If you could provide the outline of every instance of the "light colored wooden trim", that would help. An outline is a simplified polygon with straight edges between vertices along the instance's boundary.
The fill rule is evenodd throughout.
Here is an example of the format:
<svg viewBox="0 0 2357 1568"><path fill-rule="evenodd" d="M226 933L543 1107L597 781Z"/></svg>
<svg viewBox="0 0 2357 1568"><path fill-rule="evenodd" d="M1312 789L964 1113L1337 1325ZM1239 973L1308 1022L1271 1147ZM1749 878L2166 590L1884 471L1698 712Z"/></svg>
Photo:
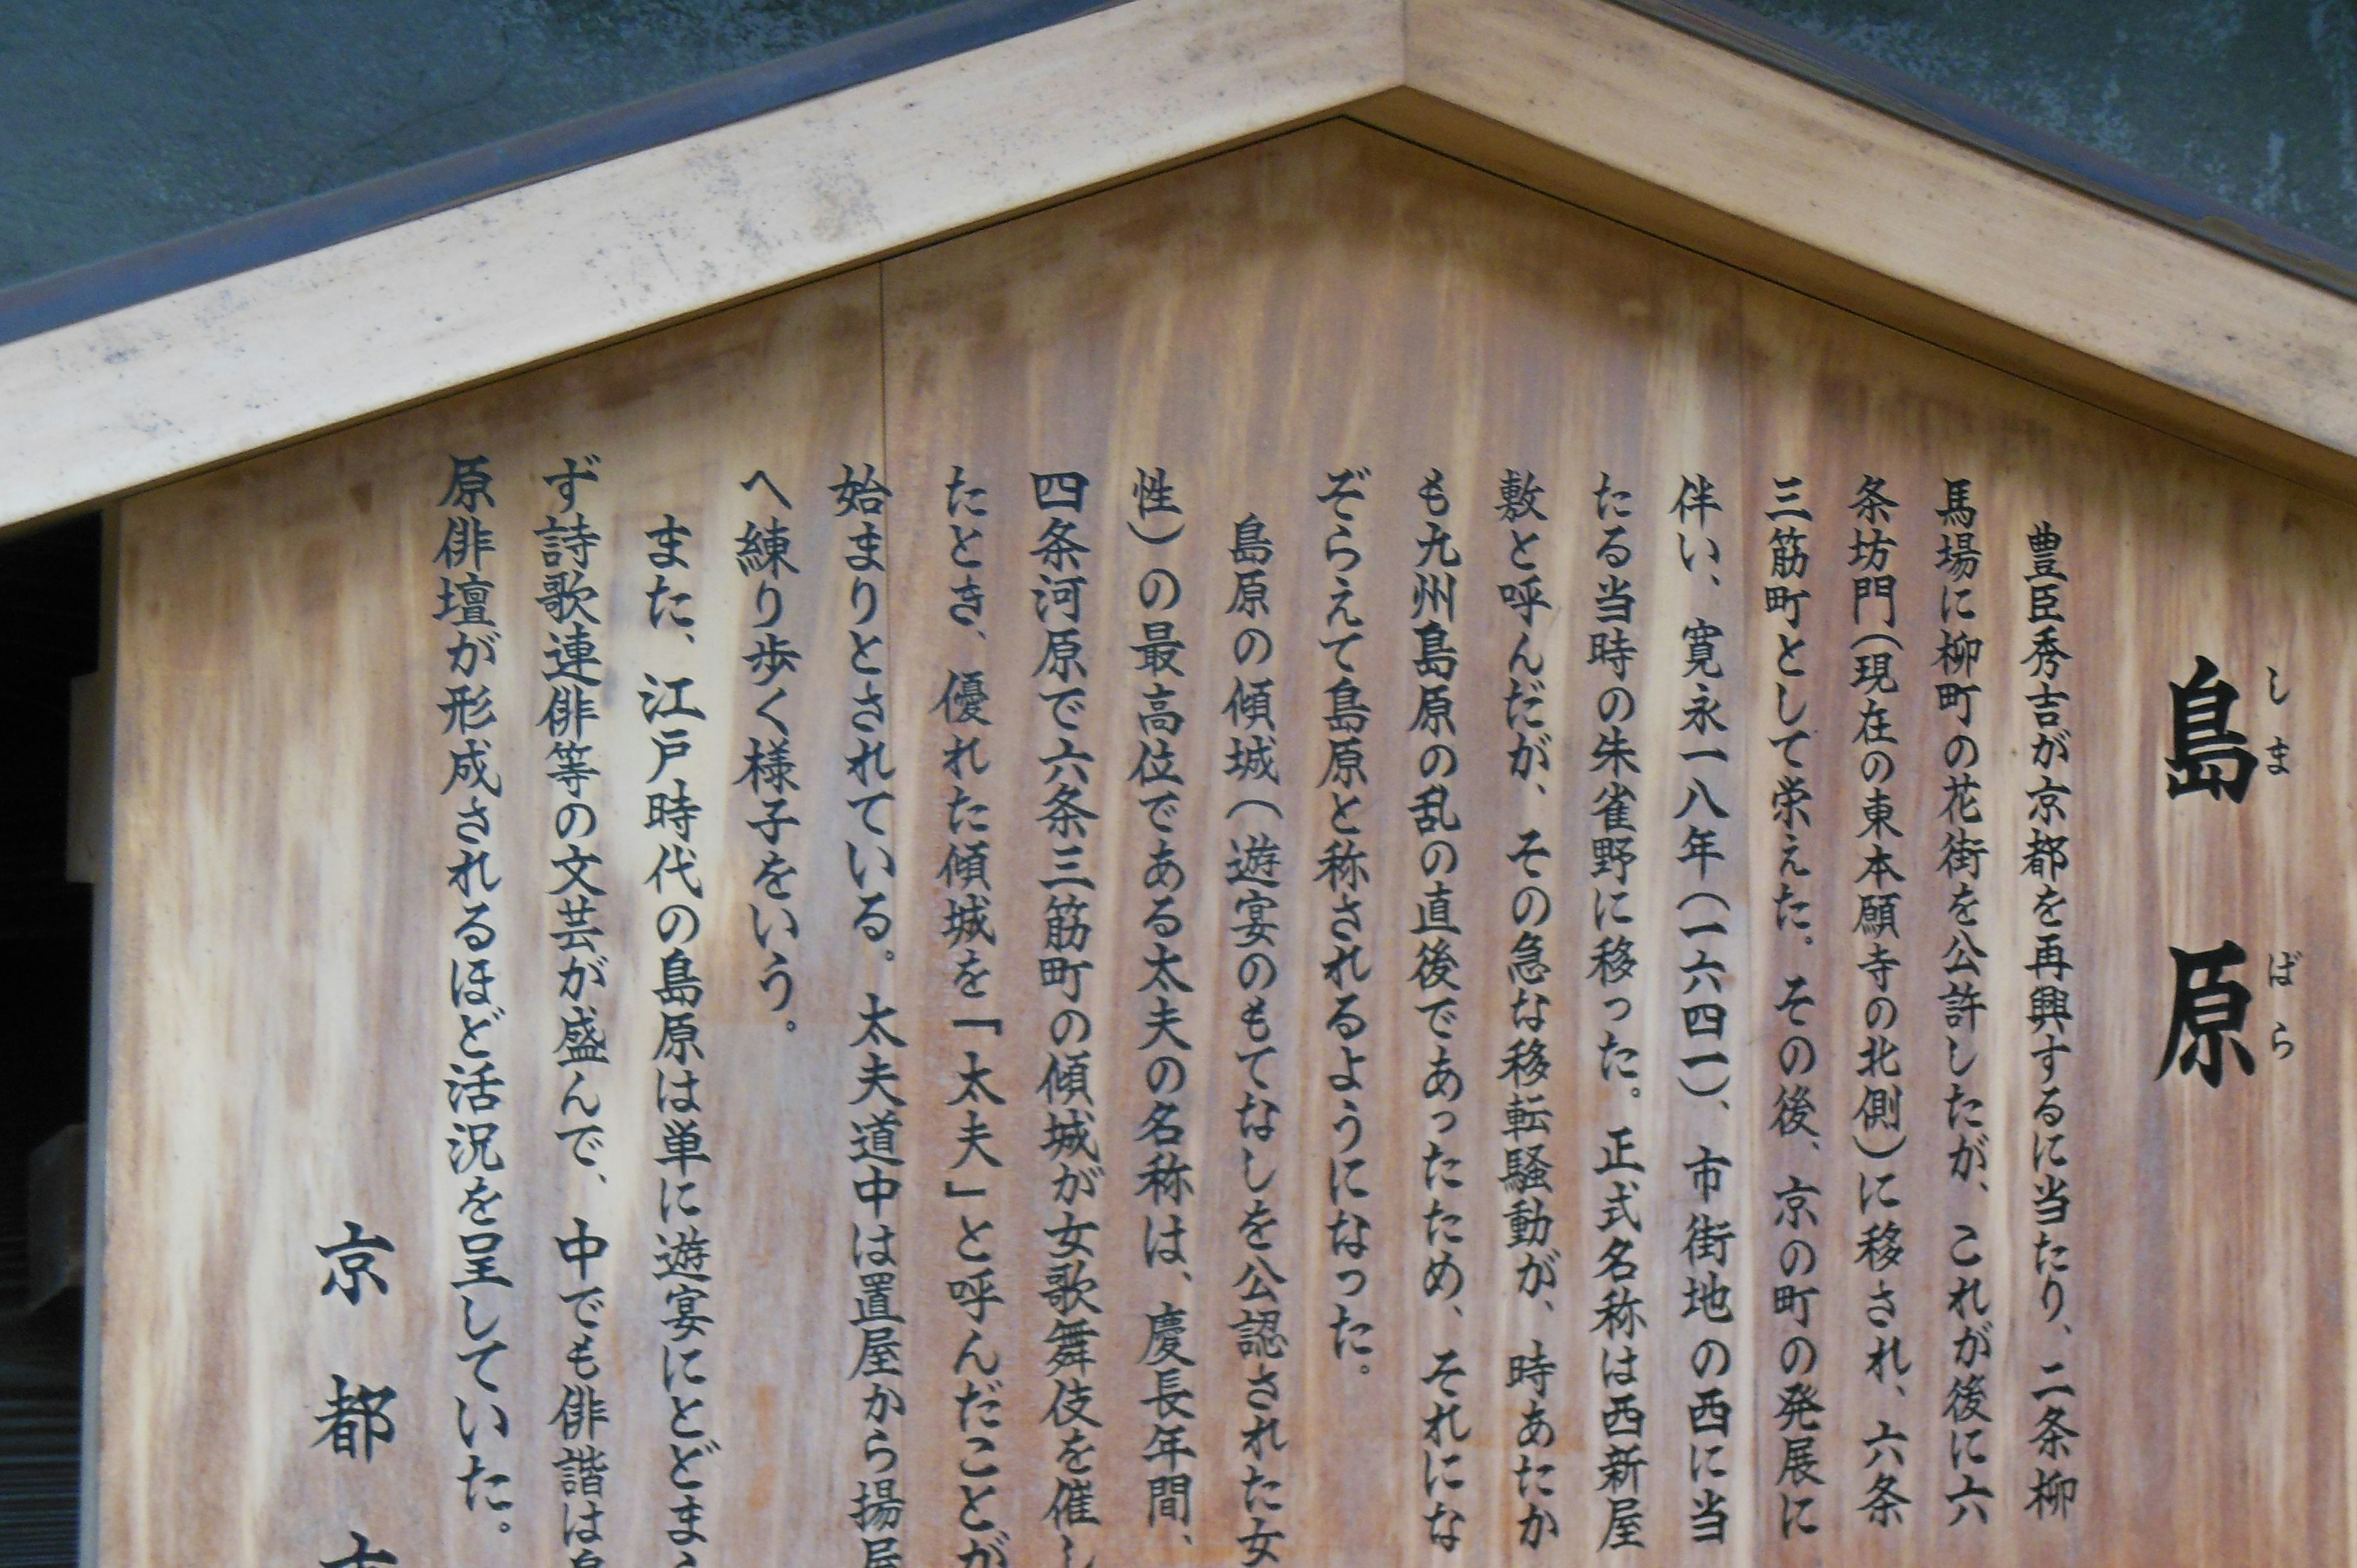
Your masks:
<svg viewBox="0 0 2357 1568"><path fill-rule="evenodd" d="M1361 112L1371 121L1880 318L2347 496L2357 490L2357 304L1600 0L1408 0L1408 88Z"/></svg>
<svg viewBox="0 0 2357 1568"><path fill-rule="evenodd" d="M744 123L500 195L266 268L0 348L0 525L51 516L1340 112L2343 497L2357 497L2357 305L1600 0L1131 0L1108 10Z"/></svg>
<svg viewBox="0 0 2357 1568"><path fill-rule="evenodd" d="M1400 81L1403 47L1400 0L1133 0L1099 13L727 127L488 199L210 285L0 348L0 523L42 517L544 361L1324 113Z"/></svg>

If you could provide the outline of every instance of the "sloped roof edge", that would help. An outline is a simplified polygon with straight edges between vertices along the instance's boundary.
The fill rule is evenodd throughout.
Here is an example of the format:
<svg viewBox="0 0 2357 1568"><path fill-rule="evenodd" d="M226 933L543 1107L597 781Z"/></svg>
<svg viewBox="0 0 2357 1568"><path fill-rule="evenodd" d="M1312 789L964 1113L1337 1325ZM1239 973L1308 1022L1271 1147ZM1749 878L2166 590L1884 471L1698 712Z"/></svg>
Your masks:
<svg viewBox="0 0 2357 1568"><path fill-rule="evenodd" d="M0 345L202 285L612 158L628 156L1038 29L1125 0L956 0L953 4L673 90L462 151L0 290Z"/></svg>
<svg viewBox="0 0 2357 1568"><path fill-rule="evenodd" d="M1674 27L2090 195L2185 231L2344 296L2357 298L2357 253L2043 129L1727 0L1615 0Z"/></svg>
<svg viewBox="0 0 2357 1568"><path fill-rule="evenodd" d="M2357 346L2357 302L1609 0L1127 0L895 71L0 345L0 525L54 515L1319 118L1343 113L2343 495L2357 495L2357 402L2346 394ZM993 17L1058 8L1053 0L999 0Z"/></svg>

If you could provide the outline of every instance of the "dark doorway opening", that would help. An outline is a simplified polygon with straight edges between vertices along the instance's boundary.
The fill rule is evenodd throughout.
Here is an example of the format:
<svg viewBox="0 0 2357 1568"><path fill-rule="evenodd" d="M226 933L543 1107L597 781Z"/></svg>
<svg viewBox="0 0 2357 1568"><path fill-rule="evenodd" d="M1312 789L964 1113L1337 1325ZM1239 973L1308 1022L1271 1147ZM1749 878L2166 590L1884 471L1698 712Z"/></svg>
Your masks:
<svg viewBox="0 0 2357 1568"><path fill-rule="evenodd" d="M67 879L73 680L98 670L100 657L102 525L94 515L0 536L0 1059L6 1070L0 1100L0 1568L59 1568L75 1563L78 1544L84 1294L80 1283L81 1145L75 1133L89 1118L93 887Z"/></svg>

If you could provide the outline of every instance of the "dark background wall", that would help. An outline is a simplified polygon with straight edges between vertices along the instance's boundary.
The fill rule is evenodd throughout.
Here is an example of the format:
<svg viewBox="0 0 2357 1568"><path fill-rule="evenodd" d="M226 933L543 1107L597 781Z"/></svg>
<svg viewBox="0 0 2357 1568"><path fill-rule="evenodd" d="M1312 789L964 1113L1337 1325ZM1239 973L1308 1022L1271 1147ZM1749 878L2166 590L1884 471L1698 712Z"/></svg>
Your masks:
<svg viewBox="0 0 2357 1568"><path fill-rule="evenodd" d="M0 286L51 273L937 7L936 0L0 0ZM2357 0L1745 0L1752 9L2344 248L2357 250Z"/></svg>
<svg viewBox="0 0 2357 1568"><path fill-rule="evenodd" d="M942 0L0 0L0 285L36 277L766 59L937 6Z"/></svg>
<svg viewBox="0 0 2357 1568"><path fill-rule="evenodd" d="M1745 8L1876 59L1884 64L2352 252L2357 252L2357 10L2349 0L1739 0Z"/></svg>
<svg viewBox="0 0 2357 1568"><path fill-rule="evenodd" d="M9 736L0 789L0 993L9 999L0 1046L9 1086L0 1100L0 1568L58 1568L74 1562L78 1512L82 1291L76 1287L32 1305L29 1259L28 1160L35 1148L87 1115L91 944L91 889L65 881L70 681L99 666L101 540L98 519L91 516L0 538L0 655L12 673L0 691L0 725Z"/></svg>

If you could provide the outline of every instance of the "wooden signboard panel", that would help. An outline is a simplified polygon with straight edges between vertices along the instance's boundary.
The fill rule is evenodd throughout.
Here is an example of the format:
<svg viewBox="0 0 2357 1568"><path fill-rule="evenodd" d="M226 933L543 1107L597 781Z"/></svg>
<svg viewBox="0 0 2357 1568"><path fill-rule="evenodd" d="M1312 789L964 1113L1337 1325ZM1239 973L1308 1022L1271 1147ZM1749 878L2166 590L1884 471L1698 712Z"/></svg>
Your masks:
<svg viewBox="0 0 2357 1568"><path fill-rule="evenodd" d="M123 520L102 1499L105 1561L425 1563L2329 1563L2348 1558L2346 1026L2352 519L2315 495L1361 128L1320 126L139 499Z"/></svg>

